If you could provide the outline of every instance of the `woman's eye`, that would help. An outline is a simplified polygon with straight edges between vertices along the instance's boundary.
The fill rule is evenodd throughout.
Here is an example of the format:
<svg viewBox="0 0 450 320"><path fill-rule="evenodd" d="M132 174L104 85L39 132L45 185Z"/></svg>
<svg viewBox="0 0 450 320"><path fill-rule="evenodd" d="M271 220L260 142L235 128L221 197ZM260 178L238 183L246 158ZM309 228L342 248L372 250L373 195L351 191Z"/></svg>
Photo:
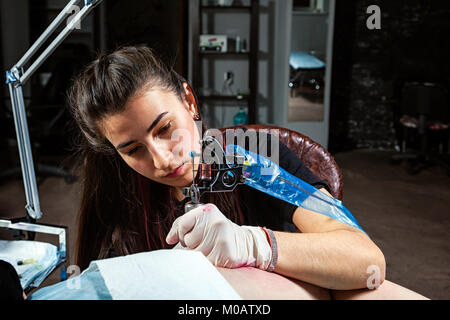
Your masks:
<svg viewBox="0 0 450 320"><path fill-rule="evenodd" d="M171 126L171 122L168 122L166 125L159 130L158 134L160 134L160 135L166 132ZM140 147L136 147L130 150L131 151L126 152L126 155L130 156L134 154L134 153L140 149Z"/></svg>
<svg viewBox="0 0 450 320"><path fill-rule="evenodd" d="M159 130L159 134L161 134L167 131L171 126L171 122L168 122L166 125Z"/></svg>
<svg viewBox="0 0 450 320"><path fill-rule="evenodd" d="M136 152L140 147L136 147L132 149L126 153L129 157L130 156Z"/></svg>

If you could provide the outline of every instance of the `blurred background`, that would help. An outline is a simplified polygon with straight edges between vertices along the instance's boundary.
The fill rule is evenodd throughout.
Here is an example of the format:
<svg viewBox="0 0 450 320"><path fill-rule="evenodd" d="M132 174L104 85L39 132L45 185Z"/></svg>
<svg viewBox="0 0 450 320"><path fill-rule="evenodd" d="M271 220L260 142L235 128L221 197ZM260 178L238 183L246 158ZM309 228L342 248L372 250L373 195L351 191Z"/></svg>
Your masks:
<svg viewBox="0 0 450 320"><path fill-rule="evenodd" d="M67 111L65 95L71 80L82 67L102 52L108 52L122 45L145 44L155 49L164 61L188 79L197 94L203 117L209 127L221 128L241 123L276 125L303 133L319 143L333 155L343 174L344 202L364 229L385 254L387 262L387 279L434 299L450 299L450 212L449 109L450 69L449 64L450 2L442 0L369 1L319 0L106 0L93 10L34 74L24 87L25 106L43 216L39 222L69 226L69 264L74 262L73 255L80 190L78 177L69 175L73 150L70 116ZM10 70L68 2L61 0L0 0L0 70ZM0 93L0 218L25 217L25 198L12 110L7 85L3 84ZM58 282L58 275L51 275L45 284ZM0 229L0 239L10 238L9 232ZM37 235L36 240L53 241L50 237Z"/></svg>

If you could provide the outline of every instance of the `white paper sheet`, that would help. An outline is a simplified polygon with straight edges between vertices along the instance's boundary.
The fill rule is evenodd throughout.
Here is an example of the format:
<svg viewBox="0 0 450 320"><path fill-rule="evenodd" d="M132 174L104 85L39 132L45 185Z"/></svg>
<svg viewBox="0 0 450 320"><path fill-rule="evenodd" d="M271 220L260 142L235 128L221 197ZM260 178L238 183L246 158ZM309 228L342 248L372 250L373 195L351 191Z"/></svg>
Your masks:
<svg viewBox="0 0 450 320"><path fill-rule="evenodd" d="M130 299L143 300L178 300L182 299L195 300L199 299L206 300L242 300L238 294L202 253L193 251L172 249L173 250L159 250L103 260L93 261L98 267L109 291L114 300L126 300Z"/></svg>

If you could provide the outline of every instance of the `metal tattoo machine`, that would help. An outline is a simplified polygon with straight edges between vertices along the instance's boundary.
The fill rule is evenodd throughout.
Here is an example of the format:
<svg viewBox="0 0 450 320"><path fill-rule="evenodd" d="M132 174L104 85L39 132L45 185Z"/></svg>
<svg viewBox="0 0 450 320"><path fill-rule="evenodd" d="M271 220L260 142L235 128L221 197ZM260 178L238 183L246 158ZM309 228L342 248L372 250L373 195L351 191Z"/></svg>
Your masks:
<svg viewBox="0 0 450 320"><path fill-rule="evenodd" d="M191 186L183 189L183 194L192 200L185 204L185 213L201 205L200 200L201 195L205 192L228 192L233 191L237 184L244 183L245 179L243 174L244 164L244 156L226 155L224 149L217 139L211 136L205 136L201 142L202 146L202 154L198 154L191 152L193 176L193 182ZM196 173L194 161L194 157L200 157L198 168Z"/></svg>
<svg viewBox="0 0 450 320"><path fill-rule="evenodd" d="M200 159L196 175L193 165L193 182L191 186L183 189L183 194L192 200L185 205L185 213L201 204L200 197L205 192L230 192L239 184L245 184L253 188L299 207L319 213L364 231L359 225L348 209L338 200L328 195L286 171L268 158L245 149L239 145L227 145L225 151L217 139L206 135L202 142L203 155L191 153L191 157L200 156Z"/></svg>

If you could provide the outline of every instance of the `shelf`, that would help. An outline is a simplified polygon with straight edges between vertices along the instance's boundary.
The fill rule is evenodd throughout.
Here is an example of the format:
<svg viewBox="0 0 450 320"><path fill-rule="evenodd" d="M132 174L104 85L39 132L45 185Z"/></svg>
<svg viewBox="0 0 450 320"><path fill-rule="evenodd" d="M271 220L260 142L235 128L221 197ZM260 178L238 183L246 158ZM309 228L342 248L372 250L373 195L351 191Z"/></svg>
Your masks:
<svg viewBox="0 0 450 320"><path fill-rule="evenodd" d="M198 99L203 102L214 102L218 101L235 102L235 104L225 105L223 106L227 107L230 106L230 107L241 104L242 103L248 103L250 97L247 95L240 99L239 100L236 96L224 95L212 95L206 96L202 95L198 95ZM260 103L266 105L268 104L268 99L262 95L263 94L258 93L257 98Z"/></svg>
<svg viewBox="0 0 450 320"><path fill-rule="evenodd" d="M206 11L243 11L247 12L251 11L251 6L200 6L200 9Z"/></svg>
<svg viewBox="0 0 450 320"><path fill-rule="evenodd" d="M250 54L249 52L212 52L200 51L199 54L200 56L205 57L215 58L222 57L228 57L243 58L247 58L251 55Z"/></svg>
<svg viewBox="0 0 450 320"><path fill-rule="evenodd" d="M293 15L297 15L312 16L328 16L328 12L323 12L305 11L297 10L296 12L294 9L293 14Z"/></svg>
<svg viewBox="0 0 450 320"><path fill-rule="evenodd" d="M248 96L243 96L239 98L237 96L233 95L200 95L199 98L199 100L206 101L221 100L228 101L246 101L248 100Z"/></svg>

